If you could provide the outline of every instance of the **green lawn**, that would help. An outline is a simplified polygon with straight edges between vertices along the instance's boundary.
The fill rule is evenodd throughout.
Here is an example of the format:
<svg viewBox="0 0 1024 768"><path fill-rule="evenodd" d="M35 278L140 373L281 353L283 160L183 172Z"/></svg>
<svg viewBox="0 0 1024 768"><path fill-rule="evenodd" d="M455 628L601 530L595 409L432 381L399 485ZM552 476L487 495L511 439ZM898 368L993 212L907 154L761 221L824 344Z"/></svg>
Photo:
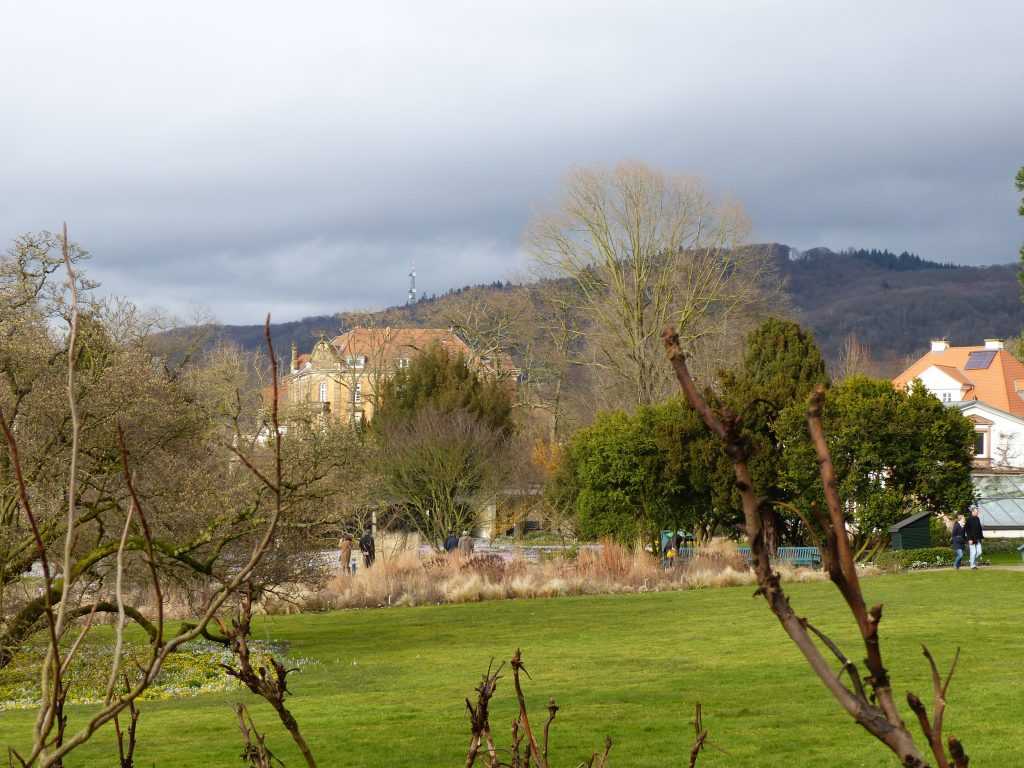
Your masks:
<svg viewBox="0 0 1024 768"><path fill-rule="evenodd" d="M750 587L660 594L497 602L467 605L358 611L271 618L258 622L256 635L291 642L291 653L321 662L294 675L292 707L323 766L460 766L468 734L463 705L491 656L506 658L520 645L533 679L525 689L539 719L549 695L563 707L553 730L554 765L574 766L611 734L616 766L681 765L691 737L689 722L694 701L702 702L712 741L729 753L707 752L698 765L739 767L866 766L897 765L864 732L851 723L812 676L760 599L752 599ZM925 640L944 666L962 645L962 662L949 697L946 732L962 736L975 766L1007 766L1024 752L1024 666L1021 662L1021 620L1024 573L985 570L880 576L864 582L869 599L886 603L882 632L885 652L901 699L909 687L926 697L930 688L919 644ZM230 706L235 694L213 694L198 698L142 705L139 767L238 766L239 743ZM792 585L793 604L859 658L852 625L829 583ZM252 712L289 768L301 761L268 706L256 703ZM31 728L32 712L0 712L0 743L24 747ZM117 760L105 735L77 753L68 766L113 766ZM513 709L510 684L500 685L492 720L504 743ZM72 709L72 728L86 710Z"/></svg>

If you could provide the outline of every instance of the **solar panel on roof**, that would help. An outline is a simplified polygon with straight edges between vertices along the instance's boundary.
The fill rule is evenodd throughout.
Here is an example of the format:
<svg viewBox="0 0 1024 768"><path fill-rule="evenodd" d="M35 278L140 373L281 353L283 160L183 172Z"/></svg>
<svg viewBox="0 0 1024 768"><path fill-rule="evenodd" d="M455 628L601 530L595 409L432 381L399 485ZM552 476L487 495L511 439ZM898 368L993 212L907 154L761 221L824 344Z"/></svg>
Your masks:
<svg viewBox="0 0 1024 768"><path fill-rule="evenodd" d="M987 350L983 351L977 351L969 353L964 370L981 370L986 369L990 366L994 359L996 354L996 350Z"/></svg>

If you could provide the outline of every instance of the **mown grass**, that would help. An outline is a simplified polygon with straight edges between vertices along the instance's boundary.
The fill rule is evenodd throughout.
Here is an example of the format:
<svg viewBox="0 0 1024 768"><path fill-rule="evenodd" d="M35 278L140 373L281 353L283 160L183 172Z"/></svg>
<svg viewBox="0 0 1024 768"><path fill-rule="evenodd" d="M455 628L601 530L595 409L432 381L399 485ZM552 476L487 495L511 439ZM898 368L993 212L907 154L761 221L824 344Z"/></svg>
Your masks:
<svg viewBox="0 0 1024 768"><path fill-rule="evenodd" d="M606 733L614 738L614 766L657 766L685 764L693 702L702 701L712 741L728 753L709 751L701 758L700 767L896 766L879 745L841 714L750 587L668 593L512 601L265 618L257 624L256 635L290 643L291 653L321 662L294 676L292 708L323 766L454 766L462 763L467 737L464 703L491 657L506 658L520 645L533 679L526 682L527 697L540 717L549 695L563 707L553 730L553 765L574 766L597 748ZM884 602L883 645L901 699L908 688L927 696L930 687L919 644L925 641L944 665L962 645L961 665L950 694L946 731L963 737L975 766L1021 764L1024 751L1020 617L1024 573L985 570L880 576L864 581L869 600ZM227 693L142 705L138 766L238 766L239 743L229 704L240 696ZM793 604L858 658L854 627L829 583L793 584ZM254 703L252 711L276 751L290 767L301 761L267 706ZM24 747L31 731L32 712L0 713L0 743ZM108 733L101 735L69 761L68 766L110 766L115 762ZM500 686L491 721L505 742L513 710L510 684ZM89 712L88 706L71 708L72 729Z"/></svg>

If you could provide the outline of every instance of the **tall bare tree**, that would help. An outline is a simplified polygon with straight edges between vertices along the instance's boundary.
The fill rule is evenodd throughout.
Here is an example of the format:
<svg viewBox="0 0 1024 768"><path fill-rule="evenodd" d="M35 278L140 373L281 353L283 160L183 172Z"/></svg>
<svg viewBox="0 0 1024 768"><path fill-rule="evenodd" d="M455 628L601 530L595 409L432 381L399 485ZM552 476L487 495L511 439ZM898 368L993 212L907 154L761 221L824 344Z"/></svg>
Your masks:
<svg viewBox="0 0 1024 768"><path fill-rule="evenodd" d="M767 249L743 246L750 226L739 205L715 203L697 180L663 174L641 164L624 164L613 170L579 170L569 177L563 201L557 211L538 217L528 232L528 244L543 275L568 279L576 286L586 322L586 362L598 372L607 405L640 405L653 403L670 392L672 383L660 359L659 333L666 324L675 324L689 349L702 344L714 356L713 341L737 337L737 325L750 310L779 296L776 270Z"/></svg>
<svg viewBox="0 0 1024 768"><path fill-rule="evenodd" d="M409 419L390 422L382 428L380 458L382 488L405 510L404 522L416 530L424 540L440 548L447 535L476 527L481 510L494 500L514 472L509 436L463 409L445 412L428 405L418 411Z"/></svg>
<svg viewBox="0 0 1024 768"><path fill-rule="evenodd" d="M835 372L835 380L842 380L855 375L863 375L870 376L875 375L877 367L872 359L870 348L861 342L855 333L850 333L844 338Z"/></svg>

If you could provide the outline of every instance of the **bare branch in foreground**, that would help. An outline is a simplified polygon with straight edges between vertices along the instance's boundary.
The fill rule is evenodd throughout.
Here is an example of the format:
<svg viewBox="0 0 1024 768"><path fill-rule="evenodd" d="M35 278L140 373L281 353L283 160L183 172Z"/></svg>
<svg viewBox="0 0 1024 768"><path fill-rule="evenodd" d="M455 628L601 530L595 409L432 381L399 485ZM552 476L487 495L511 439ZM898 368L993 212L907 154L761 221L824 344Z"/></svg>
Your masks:
<svg viewBox="0 0 1024 768"><path fill-rule="evenodd" d="M485 745L487 750L486 768L549 768L550 729L559 709L554 699L550 699L547 706L547 718L543 727L543 748L538 745L529 719L525 694L522 688L520 673L528 675L522 660L521 651L517 649L510 663L513 670L513 684L518 705L518 712L511 724L511 743L509 748L500 751L508 754L510 762L502 761L493 739L489 721L490 704L496 690L504 664L495 669L492 661L476 689L477 699L475 706L468 698L465 702L470 721L471 737L464 768L471 768L476 765ZM611 739L606 737L603 750L595 753L588 759L579 764L579 768L605 768L612 745Z"/></svg>
<svg viewBox="0 0 1024 768"><path fill-rule="evenodd" d="M287 688L287 675L294 670L285 668L278 659L271 657L270 662L273 674L266 667L260 666L258 670L253 668L248 643L251 626L252 588L248 584L241 594L238 618L233 620L230 629L222 624L222 631L229 640L238 664L237 668L227 665L221 665L227 674L239 680L254 694L263 698L271 705L295 742L309 768L316 768L316 763L310 748L301 733L298 723L284 703L289 692Z"/></svg>
<svg viewBox="0 0 1024 768"><path fill-rule="evenodd" d="M883 663L878 634L882 606L866 607L850 546L834 468L822 425L825 391L820 386L812 395L808 411L808 427L817 457L828 509L818 512L818 521L824 533L823 561L831 579L843 596L859 629L866 653L867 681L871 695L865 691L854 666L832 641L794 613L782 588L778 574L772 571L769 552L764 539L765 502L755 492L748 462L751 450L737 419L729 413L719 414L712 410L698 390L689 372L676 332L669 326L662 335L667 354L683 394L711 432L718 436L734 467L736 486L741 495L747 536L750 542L758 585L758 590L815 673L840 704L857 722L898 756L904 768L925 768L927 764L900 716L894 700L888 674ZM936 682L936 720L930 725L922 705L914 696L911 703L940 768L950 767L941 743L941 724L945 687ZM854 689L847 688L829 665L808 632L814 632L838 658L850 675ZM931 661L936 681L939 675ZM955 749L963 754L958 742Z"/></svg>
<svg viewBox="0 0 1024 768"><path fill-rule="evenodd" d="M265 736L258 732L247 709L242 703L235 704L235 711L243 741L243 751L241 755L242 760L252 768L271 768L275 762L283 768L284 764L277 758L273 754L265 744Z"/></svg>

